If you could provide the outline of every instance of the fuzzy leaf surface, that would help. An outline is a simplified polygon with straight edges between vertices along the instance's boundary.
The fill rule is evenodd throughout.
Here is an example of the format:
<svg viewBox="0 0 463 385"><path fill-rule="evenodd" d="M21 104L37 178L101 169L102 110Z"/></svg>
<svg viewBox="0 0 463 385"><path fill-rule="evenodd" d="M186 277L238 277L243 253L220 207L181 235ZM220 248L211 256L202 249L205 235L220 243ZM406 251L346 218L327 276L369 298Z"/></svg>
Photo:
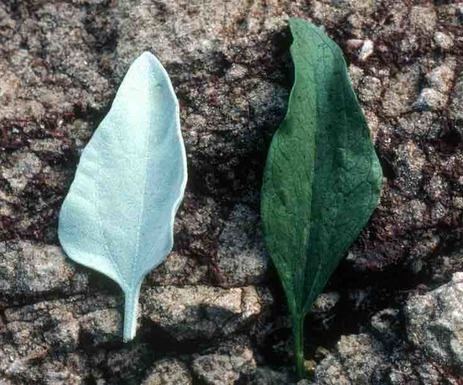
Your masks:
<svg viewBox="0 0 463 385"><path fill-rule="evenodd" d="M125 293L126 301L124 328L124 340L131 340L135 334L139 291L144 276L162 262L173 246L173 223L175 215L183 196L187 177L185 151L180 129L178 102L167 74L160 62L151 53L145 52L133 62L122 82L110 110L83 151L74 179L60 211L58 236L67 255L75 261L106 275L118 283Z"/></svg>

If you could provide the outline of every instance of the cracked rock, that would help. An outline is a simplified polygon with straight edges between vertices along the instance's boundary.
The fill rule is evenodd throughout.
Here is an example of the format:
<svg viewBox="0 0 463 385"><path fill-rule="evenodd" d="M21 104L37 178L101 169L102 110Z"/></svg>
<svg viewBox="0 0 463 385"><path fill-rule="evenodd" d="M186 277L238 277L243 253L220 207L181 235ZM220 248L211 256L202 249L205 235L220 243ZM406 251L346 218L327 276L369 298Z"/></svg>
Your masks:
<svg viewBox="0 0 463 385"><path fill-rule="evenodd" d="M396 170L397 176L396 180L397 186L401 189L403 194L411 197L415 197L420 188L423 176L422 170L426 163L426 158L421 149L412 141L409 141L399 146L396 150Z"/></svg>
<svg viewBox="0 0 463 385"><path fill-rule="evenodd" d="M361 84L359 88L359 99L366 103L370 103L381 99L382 86L381 81L377 78L370 76L365 76L363 79Z"/></svg>
<svg viewBox="0 0 463 385"><path fill-rule="evenodd" d="M10 167L4 166L2 167L1 176L7 180L13 191L17 193L23 190L29 181L41 171L42 167L42 163L38 157L32 153L28 152L16 152L11 156L10 161L11 165Z"/></svg>
<svg viewBox="0 0 463 385"><path fill-rule="evenodd" d="M439 31L435 33L433 38L435 43L443 50L448 50L452 48L454 44L453 38L449 35L445 33Z"/></svg>
<svg viewBox="0 0 463 385"><path fill-rule="evenodd" d="M217 265L225 285L232 286L240 286L252 284L260 284L264 282L269 262L265 249L260 228L260 222L259 217L256 212L244 205L237 205L226 222L224 228L219 237L219 244L217 254Z"/></svg>
<svg viewBox="0 0 463 385"><path fill-rule="evenodd" d="M263 312L271 301L269 293L258 290L252 286L237 288L225 289L216 287L197 285L199 286L171 287L152 287L142 296L143 308L143 316L162 328L179 341L199 339L203 340L231 334L239 330Z"/></svg>
<svg viewBox="0 0 463 385"><path fill-rule="evenodd" d="M193 385L193 380L188 368L182 361L172 358L168 358L156 362L150 370L148 375L141 385Z"/></svg>
<svg viewBox="0 0 463 385"><path fill-rule="evenodd" d="M424 88L419 95L417 100L414 104L415 107L420 110L427 110L436 111L441 109L445 106L447 99L445 95L436 90L432 88Z"/></svg>
<svg viewBox="0 0 463 385"><path fill-rule="evenodd" d="M68 260L60 247L52 245L40 245L24 241L16 243L12 241L8 242L0 243L0 292L2 296L13 297L17 300L21 297L43 295L48 293L57 292L64 294L74 294L86 291L88 283L88 273L78 268Z"/></svg>
<svg viewBox="0 0 463 385"><path fill-rule="evenodd" d="M251 377L249 381L249 385L270 385L268 384L277 385L295 385L294 377L290 371L279 371L273 370L269 368L263 367L258 367ZM301 382L300 384L298 383L297 385L305 385Z"/></svg>
<svg viewBox="0 0 463 385"><path fill-rule="evenodd" d="M405 313L407 325L407 331L410 342L423 352L428 358L442 365L451 367L458 372L463 373L463 310L461 306L463 299L463 273L455 273L451 282L438 288L424 295L415 296L409 299L405 307Z"/></svg>
<svg viewBox="0 0 463 385"><path fill-rule="evenodd" d="M463 73L460 73L456 83L454 89L452 96L452 101L450 105L449 113L450 117L454 120L456 124L456 128L462 138L463 136Z"/></svg>
<svg viewBox="0 0 463 385"><path fill-rule="evenodd" d="M384 95L382 103L383 103L383 110L387 117L396 117L410 110L418 92L419 87L420 71L419 66L415 65L404 69L402 72L397 74L395 78L391 81Z"/></svg>
<svg viewBox="0 0 463 385"><path fill-rule="evenodd" d="M192 369L195 375L206 385L233 385L237 383L237 380L254 372L256 368L256 364L254 354L246 337L239 337L235 339L222 344L217 350L208 354L196 356L192 363Z"/></svg>
<svg viewBox="0 0 463 385"><path fill-rule="evenodd" d="M323 360L317 367L315 373L315 384L326 385L369 385L375 371L379 365L387 361L387 354L382 345L368 334L361 334L357 335L342 336L336 347L336 352Z"/></svg>
<svg viewBox="0 0 463 385"><path fill-rule="evenodd" d="M116 343L120 342L122 331L122 315L117 309L100 309L89 313L80 318L82 338L86 340L91 346L98 346L112 342Z"/></svg>
<svg viewBox="0 0 463 385"><path fill-rule="evenodd" d="M437 111L442 109L447 105L449 92L452 88L455 75L454 71L455 63L454 59L449 59L446 63L433 69L426 77L428 87L423 88L419 95L417 100L413 105L419 110L426 110Z"/></svg>
<svg viewBox="0 0 463 385"><path fill-rule="evenodd" d="M168 285L180 285L201 283L207 280L207 275L208 271L206 266L200 263L195 259L180 253L172 252L166 258L162 263L162 264L155 269L148 276L148 280L154 284L163 286Z"/></svg>

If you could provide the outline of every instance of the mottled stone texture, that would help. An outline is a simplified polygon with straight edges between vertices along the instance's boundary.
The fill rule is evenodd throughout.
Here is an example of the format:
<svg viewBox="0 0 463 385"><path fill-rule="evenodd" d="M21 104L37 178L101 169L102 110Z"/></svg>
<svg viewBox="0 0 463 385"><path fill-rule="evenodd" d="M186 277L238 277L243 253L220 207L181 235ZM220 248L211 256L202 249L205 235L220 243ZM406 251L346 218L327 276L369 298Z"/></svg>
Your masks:
<svg viewBox="0 0 463 385"><path fill-rule="evenodd" d="M454 1L338 0L0 0L0 384L289 384L295 382L291 365L290 327L281 291L265 251L259 228L259 191L268 142L285 113L293 74L288 50L291 39L286 18L299 15L321 25L345 52L353 84L366 114L384 172L384 188L380 206L334 276L306 326L311 333L306 350L314 384L459 384L463 370L462 351L461 276L449 283L454 272L463 270L463 24L463 4ZM126 346L120 340L122 296L118 288L103 276L71 263L59 249L56 233L58 209L71 182L80 153L105 113L130 62L145 49L156 54L168 70L181 105L182 129L188 153L189 180L186 196L175 225L175 249L163 265L147 277L142 289L138 338Z"/></svg>

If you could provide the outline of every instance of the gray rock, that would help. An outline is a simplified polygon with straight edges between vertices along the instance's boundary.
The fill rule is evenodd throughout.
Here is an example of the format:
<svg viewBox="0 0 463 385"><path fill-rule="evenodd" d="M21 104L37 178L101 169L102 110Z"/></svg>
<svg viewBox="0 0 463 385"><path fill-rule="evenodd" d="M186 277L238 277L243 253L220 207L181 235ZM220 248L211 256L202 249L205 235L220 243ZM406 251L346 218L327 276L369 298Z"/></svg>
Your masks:
<svg viewBox="0 0 463 385"><path fill-rule="evenodd" d="M181 360L167 358L156 362L150 370L148 375L142 383L142 385L193 385L193 379L186 365Z"/></svg>
<svg viewBox="0 0 463 385"><path fill-rule="evenodd" d="M44 380L44 384L49 385L77 385L82 383L82 378L75 374L68 371L62 372L50 372L45 375Z"/></svg>
<svg viewBox="0 0 463 385"><path fill-rule="evenodd" d="M449 112L449 116L455 121L457 129L461 136L463 136L463 73L460 74L456 82L452 96L452 100L450 106Z"/></svg>
<svg viewBox="0 0 463 385"><path fill-rule="evenodd" d="M92 51L92 42L94 38L91 33L83 27L87 14L72 4L46 4L40 3L36 10L37 22L16 22L13 27L9 24L6 32L11 34L8 46L3 48L10 57L10 64L5 77L8 85L12 86L11 91L14 97L6 98L0 108L0 115L6 118L14 118L21 119L30 118L41 120L48 116L59 115L65 113L73 113L74 100L83 99L93 107L101 107L103 102L98 95L102 95L102 90L108 97L109 85L108 80L98 72L98 62ZM25 17L28 11L28 4L24 3L17 11L20 18ZM52 74L47 67L48 62L55 62L61 71ZM20 49L21 40L16 38L20 35L28 37L27 49ZM44 83L43 77L47 72L51 77ZM45 45L41 44L44 38L50 43ZM41 53L44 60L35 60ZM102 33L99 41L104 41L105 37ZM82 88L83 84L87 84L87 90ZM14 91L20 89L26 92ZM11 29L16 33L10 33Z"/></svg>
<svg viewBox="0 0 463 385"><path fill-rule="evenodd" d="M313 304L311 313L314 318L320 322L325 329L329 329L331 321L335 318L335 310L336 305L339 301L341 296L338 292L327 292L319 295Z"/></svg>
<svg viewBox="0 0 463 385"><path fill-rule="evenodd" d="M390 82L382 100L383 110L387 117L396 117L411 110L412 105L415 100L418 93L420 76L420 68L416 65L405 68L395 76L395 78Z"/></svg>
<svg viewBox="0 0 463 385"><path fill-rule="evenodd" d="M43 303L34 307L34 310L43 313L36 316L30 314L35 318L29 319L25 319L21 317L17 320L12 320L13 316L7 312L7 317L10 321L7 325L7 330L11 334L13 343L17 346L19 354L25 356L39 356L51 349L55 351L73 351L77 348L79 337L79 324L73 313L65 309L48 306L48 304ZM36 332L35 330L41 330L41 333Z"/></svg>
<svg viewBox="0 0 463 385"><path fill-rule="evenodd" d="M14 207L20 204L20 200L16 197L12 195L7 194L3 191L0 191L0 215L7 218L10 217L14 215Z"/></svg>
<svg viewBox="0 0 463 385"><path fill-rule="evenodd" d="M379 121L377 115L373 112L366 112L365 115L369 128L371 138L373 142L376 142L378 136L379 126Z"/></svg>
<svg viewBox="0 0 463 385"><path fill-rule="evenodd" d="M428 34L434 31L437 20L437 17L435 8L430 6L413 6L410 11L410 25L414 30L414 32L423 32Z"/></svg>
<svg viewBox="0 0 463 385"><path fill-rule="evenodd" d="M313 308L312 312L317 313L325 313L331 311L336 305L339 302L340 298L340 294L337 292L327 292L319 295L313 304Z"/></svg>
<svg viewBox="0 0 463 385"><path fill-rule="evenodd" d="M349 378L340 361L334 356L330 355L321 362L316 368L314 382L314 384L333 385L350 385L352 384Z"/></svg>
<svg viewBox="0 0 463 385"><path fill-rule="evenodd" d="M381 100L382 88L381 80L377 78L370 76L363 77L361 85L359 87L359 96L360 100L366 103L370 103L375 102Z"/></svg>
<svg viewBox="0 0 463 385"><path fill-rule="evenodd" d="M454 59L450 58L443 64L432 69L426 76L428 87L423 88L419 95L417 101L413 104L419 110L428 110L437 111L442 109L447 105L449 97L449 92L453 86L455 75L455 68L456 64Z"/></svg>
<svg viewBox="0 0 463 385"><path fill-rule="evenodd" d="M20 241L18 243L12 241L0 243L0 293L5 297L10 297L19 300L23 297L42 295L50 293L75 294L86 291L88 284L88 273L74 267L74 264L69 262L60 247L52 245L40 245L28 242Z"/></svg>
<svg viewBox="0 0 463 385"><path fill-rule="evenodd" d="M401 385L438 384L448 381L452 384L457 384L452 376L445 374L435 367L434 363L429 363L420 353L412 353L409 347L396 338L392 341L384 338L384 330L380 332L381 340L377 339L369 334L362 334L347 336L342 336L335 350L320 362L315 369L314 385L333 385L337 384L348 385L366 384L377 385ZM381 329L384 324L376 315L372 321L372 325ZM393 318L397 317L387 309L382 314L382 318L387 311ZM381 341L387 342L385 346Z"/></svg>
<svg viewBox="0 0 463 385"><path fill-rule="evenodd" d="M147 280L154 285L166 286L167 285L184 285L186 284L191 285L206 282L208 278L208 268L203 264L201 264L195 259L183 254L175 252L171 252L162 263L162 264L150 273Z"/></svg>
<svg viewBox="0 0 463 385"><path fill-rule="evenodd" d="M384 309L375 314L371 319L371 325L378 337L382 342L391 344L400 340L401 324L399 318L399 309L387 308L389 309Z"/></svg>
<svg viewBox="0 0 463 385"><path fill-rule="evenodd" d="M421 112L414 112L401 117L398 120L398 125L405 133L419 138L428 139L437 139L441 130L441 126L438 122L438 115L430 111L425 111Z"/></svg>
<svg viewBox="0 0 463 385"><path fill-rule="evenodd" d="M418 273L422 270L423 266L423 260L427 255L431 255L431 253L435 252L440 240L437 236L430 236L429 238L423 239L423 242L418 245L414 245L410 251L410 256L412 260L410 267L413 272Z"/></svg>
<svg viewBox="0 0 463 385"><path fill-rule="evenodd" d="M43 166L42 163L38 157L32 153L28 152L15 152L10 159L11 167L3 166L1 172L1 176L6 179L14 192L18 192L22 191L30 180L40 172Z"/></svg>
<svg viewBox="0 0 463 385"><path fill-rule="evenodd" d="M454 83L456 62L453 58L447 60L444 64L434 68L428 75L427 73L426 79L430 87L444 94L448 94L452 88Z"/></svg>
<svg viewBox="0 0 463 385"><path fill-rule="evenodd" d="M438 31L434 33L433 39L437 46L438 46L443 50L448 50L452 48L454 44L454 41L451 35Z"/></svg>
<svg viewBox="0 0 463 385"><path fill-rule="evenodd" d="M185 196L180 212L175 221L175 231L177 243L182 241L181 237L187 238L183 242L187 243L187 256L194 257L195 261L191 261L195 266L195 272L190 269L185 269L185 276L197 276L202 274L198 271L204 267L198 265L200 259L211 259L216 252L217 247L216 245L218 236L223 225L223 219L221 218L220 207L216 200L210 197L200 197L187 193ZM179 282L179 284L186 284L190 277L183 282ZM166 272L165 278L169 276L168 270Z"/></svg>
<svg viewBox="0 0 463 385"><path fill-rule="evenodd" d="M222 279L221 283L230 286L242 286L252 284L260 284L264 282L269 262L265 249L260 229L260 222L258 214L245 205L237 205L232 212L227 220L218 240L219 244L217 254L217 265Z"/></svg>
<svg viewBox="0 0 463 385"><path fill-rule="evenodd" d="M96 310L86 314L79 319L82 336L91 346L99 346L108 343L116 343L120 342L122 331L122 315L117 309L102 309L100 310Z"/></svg>
<svg viewBox="0 0 463 385"><path fill-rule="evenodd" d="M47 155L60 154L63 150L63 144L62 140L53 138L48 138L46 139L37 139L29 141L29 146L30 150L37 154L43 155Z"/></svg>
<svg viewBox="0 0 463 385"><path fill-rule="evenodd" d="M143 311L143 316L165 330L179 341L192 340L206 340L222 336L226 336L237 331L253 320L267 308L271 300L268 292L257 291L255 287L251 286L240 288L225 289L216 287L196 285L198 286L172 287L153 287L142 295Z"/></svg>
<svg viewBox="0 0 463 385"><path fill-rule="evenodd" d="M123 344L119 349L105 349L91 350L85 370L91 373L92 377L97 383L110 384L120 384L128 383L141 384L147 372L152 366L154 357L156 357L156 352L146 343Z"/></svg>
<svg viewBox="0 0 463 385"><path fill-rule="evenodd" d="M422 150L418 147L414 141L408 141L397 147L396 152L396 163L395 161L397 178L396 183L400 189L402 194L411 198L416 196L421 186L423 175L422 170L426 163L426 159Z"/></svg>
<svg viewBox="0 0 463 385"><path fill-rule="evenodd" d="M447 99L445 95L438 91L432 88L424 88L420 93L417 100L414 104L415 108L419 110L426 110L437 111L442 109L446 105Z"/></svg>
<svg viewBox="0 0 463 385"><path fill-rule="evenodd" d="M405 59L410 59L413 55L415 51L425 44L419 40L429 41L435 28L437 21L436 9L432 6L413 6L411 7L405 7L405 12L400 15L404 23L406 23L409 33L405 34L400 41L395 41L391 44L395 44L401 48L397 51L401 51L406 54Z"/></svg>
<svg viewBox="0 0 463 385"><path fill-rule="evenodd" d="M4 316L8 330L0 332L0 375L15 378L22 383L48 383L79 384L83 381L82 373L87 373L84 377L92 376L96 382L102 381L112 383L131 380L140 383L142 375L152 362L153 352L144 344L135 343L122 349L121 335L118 336L118 343L111 344L111 348L90 342L88 337L102 337L98 333L104 333L102 326L91 331L93 325L87 321L99 312L101 316L108 314L116 307L121 308L121 302L101 293L96 296L77 296L69 297L64 300L43 301L30 305L4 310ZM109 321L98 318L97 326Z"/></svg>
<svg viewBox="0 0 463 385"><path fill-rule="evenodd" d="M197 356L193 361L191 367L196 377L203 383L209 385L232 385L237 383L239 379L254 372L256 368L256 364L253 351L250 346L250 342L244 337L239 337L221 345L217 350L209 354L201 355Z"/></svg>
<svg viewBox="0 0 463 385"><path fill-rule="evenodd" d="M399 213L398 217L402 222L407 224L411 226L413 224L422 225L427 220L428 208L425 203L420 200L416 199L411 200L407 201L399 208L397 210Z"/></svg>
<svg viewBox="0 0 463 385"><path fill-rule="evenodd" d="M251 377L249 381L249 385L287 385L294 384L294 376L288 371L279 371L273 370L269 368L263 367L258 367L255 371Z"/></svg>
<svg viewBox="0 0 463 385"><path fill-rule="evenodd" d="M348 69L351 82L354 88L357 90L359 89L359 85L364 75L364 71L362 68L358 67L353 64L350 64Z"/></svg>
<svg viewBox="0 0 463 385"><path fill-rule="evenodd" d="M432 278L436 285L440 285L448 283L452 278L454 272L459 270L463 270L463 250L457 250L446 253L439 253L436 255Z"/></svg>
<svg viewBox="0 0 463 385"><path fill-rule="evenodd" d="M444 196L446 192L449 188L447 181L439 174L434 174L430 179L428 183L424 188L425 191L432 200L438 202Z"/></svg>
<svg viewBox="0 0 463 385"><path fill-rule="evenodd" d="M257 124L261 126L271 123L277 123L279 120L279 113L283 111L286 107L286 101L289 95L285 89L270 82L261 82L256 79L253 82L252 90L248 97L249 108L253 111L253 124ZM271 120L268 118L274 118Z"/></svg>
<svg viewBox="0 0 463 385"><path fill-rule="evenodd" d="M342 336L336 347L336 352L326 358L316 367L315 376L315 380L316 384L320 384L333 385L337 384L348 385L352 384L359 385L368 385L372 383L372 379L379 365L387 361L387 354L382 344L367 334Z"/></svg>
<svg viewBox="0 0 463 385"><path fill-rule="evenodd" d="M456 273L450 283L442 286L435 290L424 295L415 296L409 299L405 307L405 312L407 327L408 338L413 345L422 351L430 359L442 366L447 366L452 368L458 372L462 372L463 368L463 314L461 306L463 299L463 273Z"/></svg>
<svg viewBox="0 0 463 385"><path fill-rule="evenodd" d="M4 313L6 324L6 330L11 336L11 342L15 348L13 357L17 355L19 359L39 356L49 351L60 352L72 352L76 350L80 342L81 323L86 321L85 314L93 312L97 309L101 311L106 308L114 308L116 304L114 298L101 295L97 297L70 296L65 300L58 300L44 301L20 307L5 309ZM89 330L88 322L85 328Z"/></svg>

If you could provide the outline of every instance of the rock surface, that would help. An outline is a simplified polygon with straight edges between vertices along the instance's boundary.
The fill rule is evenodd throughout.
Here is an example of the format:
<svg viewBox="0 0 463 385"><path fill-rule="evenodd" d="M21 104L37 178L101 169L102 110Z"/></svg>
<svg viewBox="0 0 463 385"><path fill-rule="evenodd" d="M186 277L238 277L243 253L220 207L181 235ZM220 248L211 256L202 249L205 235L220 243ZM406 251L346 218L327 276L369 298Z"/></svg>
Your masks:
<svg viewBox="0 0 463 385"><path fill-rule="evenodd" d="M245 338L239 338L227 342L218 347L218 349L208 354L200 355L194 358L192 364L192 369L197 378L203 383L209 385L232 385L238 382L239 380L243 381L243 377L254 372L256 368L256 364L253 351L250 347L250 342Z"/></svg>
<svg viewBox="0 0 463 385"><path fill-rule="evenodd" d="M341 336L335 351L322 360L315 370L315 384L347 384L390 384L394 385L417 384L458 384L462 374L462 336L463 318L460 305L463 298L463 273L455 273L451 282L425 294L415 294L408 299L403 308L403 313L398 309L386 309L373 316L371 320L372 330L367 333L345 336Z"/></svg>
<svg viewBox="0 0 463 385"><path fill-rule="evenodd" d="M455 1L335 0L292 1L274 0L146 0L134 2L106 0L5 0L0 2L0 299L0 384L76 384L203 383L296 384L291 364L290 326L281 290L266 256L259 231L259 195L262 171L270 138L285 114L293 78L289 47L291 39L287 26L287 17L300 16L323 26L345 53L353 84L367 117L384 173L384 186L380 206L332 279L306 324L311 333L306 351L314 372L308 384L458 384L462 377L460 293L461 277L452 273L463 270L462 246L463 174L463 7ZM189 180L185 199L175 222L175 251L144 281L137 340L126 346L120 341L122 294L117 286L100 275L72 263L59 249L56 231L59 208L71 182L81 151L106 112L129 63L144 50L153 51L167 68L180 102L182 129L188 153Z"/></svg>
<svg viewBox="0 0 463 385"><path fill-rule="evenodd" d="M345 385L355 384L362 385L371 384L373 375L380 365L385 361L387 356L380 343L367 334L342 336L337 345L335 353L330 355L326 358L316 367L315 376L315 383L320 384L332 385L336 384Z"/></svg>
<svg viewBox="0 0 463 385"><path fill-rule="evenodd" d="M162 328L178 341L191 340L207 340L232 334L247 324L265 310L271 302L271 298L268 293L258 292L255 287L251 286L240 288L226 289L215 287L197 285L190 287L155 287L145 292L142 299L143 309L143 314L156 325Z"/></svg>
<svg viewBox="0 0 463 385"><path fill-rule="evenodd" d="M188 368L183 362L176 359L164 359L155 363L153 367L150 371L148 376L142 383L142 385L192 385L193 381L192 377Z"/></svg>
<svg viewBox="0 0 463 385"><path fill-rule="evenodd" d="M431 360L440 366L449 368L461 375L463 371L463 310L461 306L463 299L463 273L456 273L451 282L429 293L411 298L406 304L405 311L408 338L412 344Z"/></svg>
<svg viewBox="0 0 463 385"><path fill-rule="evenodd" d="M86 291L88 284L88 273L68 261L60 246L53 245L42 245L25 241L14 242L8 241L0 243L0 288L3 300L10 298L11 302L28 301L32 298L42 296L56 292L70 294L75 294Z"/></svg>
<svg viewBox="0 0 463 385"><path fill-rule="evenodd" d="M217 266L221 275L221 284L229 286L240 286L250 284L260 284L264 282L269 264L269 260L266 253L260 229L260 223L258 215L248 207L243 205L237 205L230 214L218 239L217 262Z"/></svg>

